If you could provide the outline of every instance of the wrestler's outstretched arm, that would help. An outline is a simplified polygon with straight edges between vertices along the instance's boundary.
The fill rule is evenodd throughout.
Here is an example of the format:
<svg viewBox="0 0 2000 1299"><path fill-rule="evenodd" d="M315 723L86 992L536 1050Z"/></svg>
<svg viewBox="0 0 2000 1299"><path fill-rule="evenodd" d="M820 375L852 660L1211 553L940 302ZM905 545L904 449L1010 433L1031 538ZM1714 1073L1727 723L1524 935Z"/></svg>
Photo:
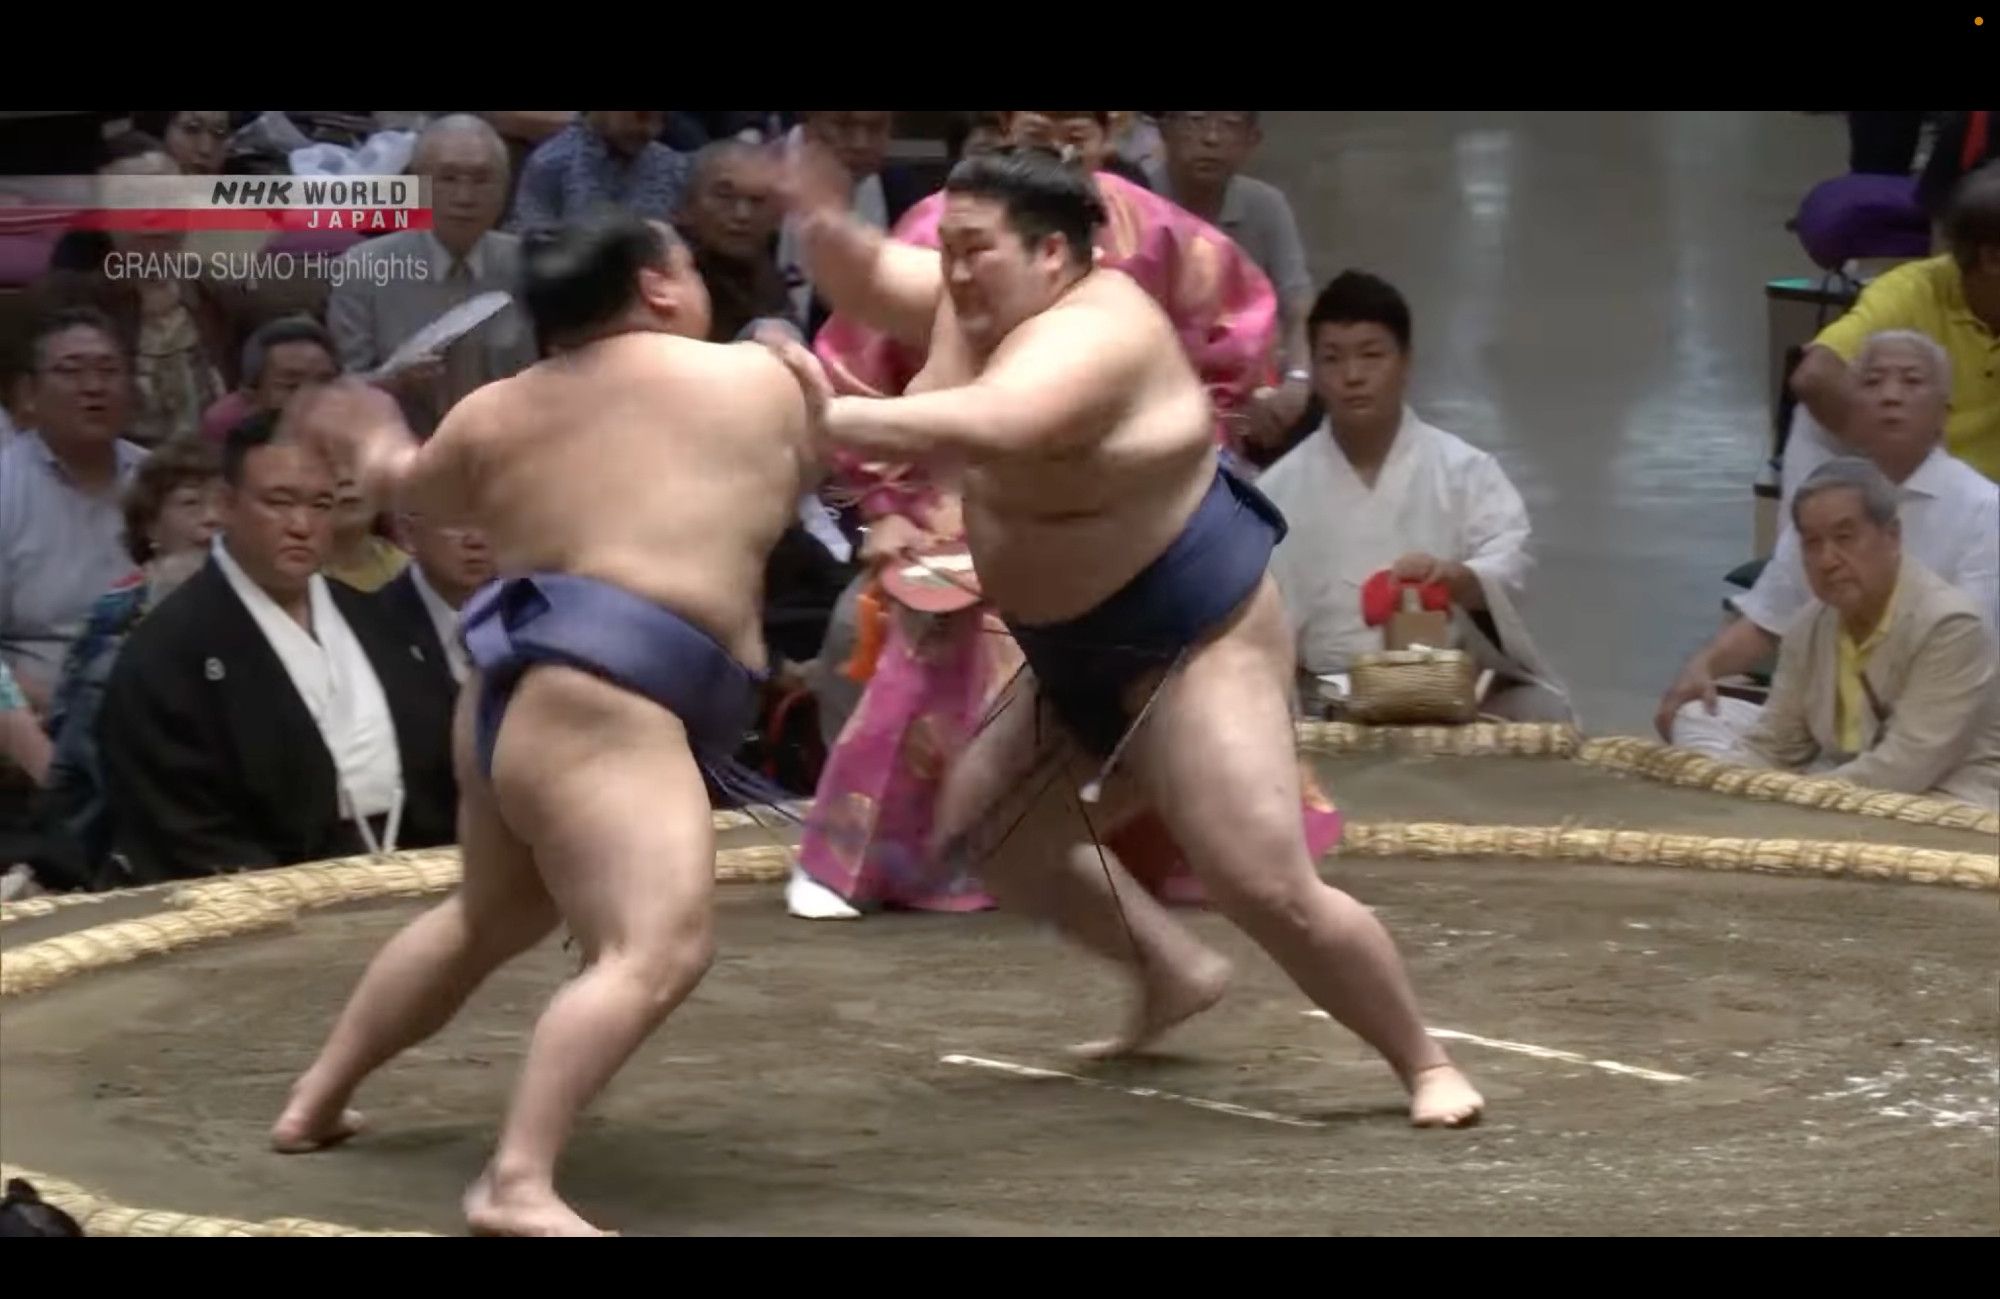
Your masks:
<svg viewBox="0 0 2000 1299"><path fill-rule="evenodd" d="M798 233L806 269L815 290L833 309L922 352L927 349L944 286L939 252L898 241L854 217L850 207L851 182L830 155L815 145L807 145L786 161L782 187Z"/></svg>
<svg viewBox="0 0 2000 1299"><path fill-rule="evenodd" d="M805 390L809 411L829 441L882 459L910 461L938 457L979 460L1080 443L1115 427L1117 412L1127 404L1145 361L1141 331L1120 330L1114 317L1094 307L1070 306L1032 318L1015 329L976 381L959 387L888 399L835 396L819 360L799 345L770 337L760 338L782 358Z"/></svg>
<svg viewBox="0 0 2000 1299"><path fill-rule="evenodd" d="M319 446L338 464L351 467L364 493L371 499L394 502L397 508L441 520L465 518L469 509L459 451L466 436L464 428L485 404L476 391L455 405L428 443L419 441L409 428L395 399L380 389L356 380L342 380L296 393L282 417L281 431Z"/></svg>

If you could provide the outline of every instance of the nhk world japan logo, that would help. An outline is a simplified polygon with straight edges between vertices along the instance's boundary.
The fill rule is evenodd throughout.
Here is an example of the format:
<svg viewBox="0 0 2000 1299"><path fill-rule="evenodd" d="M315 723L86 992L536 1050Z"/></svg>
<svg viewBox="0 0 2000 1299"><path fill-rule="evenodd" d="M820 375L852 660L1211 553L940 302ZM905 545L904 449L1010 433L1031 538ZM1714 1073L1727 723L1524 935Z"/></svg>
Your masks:
<svg viewBox="0 0 2000 1299"><path fill-rule="evenodd" d="M0 177L8 201L0 207L0 233L18 234L54 230L84 230L136 233L215 231L253 232L338 231L368 234L432 228L429 179L410 175L323 177L275 176L110 176Z"/></svg>

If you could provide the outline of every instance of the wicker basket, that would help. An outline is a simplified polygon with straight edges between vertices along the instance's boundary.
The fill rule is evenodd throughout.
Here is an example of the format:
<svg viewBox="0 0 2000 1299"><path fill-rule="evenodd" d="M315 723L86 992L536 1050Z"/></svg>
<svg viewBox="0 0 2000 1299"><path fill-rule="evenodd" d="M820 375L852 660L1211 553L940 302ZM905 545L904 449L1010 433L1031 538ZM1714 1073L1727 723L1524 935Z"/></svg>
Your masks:
<svg viewBox="0 0 2000 1299"><path fill-rule="evenodd" d="M1349 716L1362 723L1395 725L1468 723L1476 719L1478 703L1477 673L1471 656L1460 650L1412 649L1363 654L1355 659L1351 667L1352 694L1348 707Z"/></svg>

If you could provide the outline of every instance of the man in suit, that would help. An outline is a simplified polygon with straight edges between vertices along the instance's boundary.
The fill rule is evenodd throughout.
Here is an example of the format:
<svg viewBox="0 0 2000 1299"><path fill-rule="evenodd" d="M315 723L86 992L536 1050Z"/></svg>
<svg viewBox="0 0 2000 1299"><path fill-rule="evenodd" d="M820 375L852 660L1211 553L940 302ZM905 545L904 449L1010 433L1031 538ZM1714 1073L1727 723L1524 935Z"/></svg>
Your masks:
<svg viewBox="0 0 2000 1299"><path fill-rule="evenodd" d="M426 658L437 667L441 687L449 695L464 681L470 667L458 630L458 615L467 600L495 575L493 557L484 532L473 526L443 526L427 516L411 513L401 515L402 535L414 561L377 592L376 599L399 629L424 648Z"/></svg>
<svg viewBox="0 0 2000 1299"><path fill-rule="evenodd" d="M1814 598L1785 631L1769 701L1738 743L1726 727L1707 722L1693 746L1735 761L1825 774L1874 788L1957 799L1989 810L2000 810L2000 646L1973 600L1903 553L1896 489L1868 460L1844 456L1824 463L1800 485L1791 508Z"/></svg>
<svg viewBox="0 0 2000 1299"><path fill-rule="evenodd" d="M100 724L107 801L114 824L112 862L100 885L110 887L453 840L456 792L450 757L451 692L442 689L436 650L395 625L371 599L320 575L331 544L335 472L315 449L277 437L277 418L264 414L233 430L224 454L223 530L206 565L131 632L109 679Z"/></svg>
<svg viewBox="0 0 2000 1299"><path fill-rule="evenodd" d="M521 250L517 236L496 229L508 198L509 168L505 144L489 124L469 115L451 115L432 123L420 138L411 169L431 179L434 228L406 231L364 242L346 253L347 273L328 298L327 317L343 369L360 374L378 366L417 331L458 304L487 291L518 292ZM532 330L518 305L510 305L437 355L384 381L397 396L412 429L427 437L450 406L479 385L516 373L537 358Z"/></svg>

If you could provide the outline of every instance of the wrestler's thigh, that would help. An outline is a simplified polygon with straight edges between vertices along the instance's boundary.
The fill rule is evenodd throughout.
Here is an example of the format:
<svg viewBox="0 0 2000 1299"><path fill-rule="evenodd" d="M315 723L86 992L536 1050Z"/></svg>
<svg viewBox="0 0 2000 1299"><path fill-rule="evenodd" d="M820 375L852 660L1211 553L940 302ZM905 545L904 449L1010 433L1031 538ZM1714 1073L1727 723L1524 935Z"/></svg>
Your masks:
<svg viewBox="0 0 2000 1299"><path fill-rule="evenodd" d="M539 667L528 672L515 692L496 743L493 789L509 824L530 848L541 879L586 957L618 951L679 960L710 943L715 839L707 793L680 721L664 708L589 674L562 667Z"/></svg>
<svg viewBox="0 0 2000 1299"><path fill-rule="evenodd" d="M1261 893L1282 879L1290 886L1315 876L1303 834L1295 735L1288 691L1291 670L1286 627L1276 591L1268 579L1226 632L1191 653L1130 745L1136 774L1191 865L1212 888L1254 888Z"/></svg>
<svg viewBox="0 0 2000 1299"><path fill-rule="evenodd" d="M553 901L541 880L531 851L502 818L491 784L477 762L473 730L480 682L475 674L462 686L453 721L453 759L459 795L457 825L463 872L459 895L470 922L478 929L499 925L521 930L552 930L556 919Z"/></svg>
<svg viewBox="0 0 2000 1299"><path fill-rule="evenodd" d="M941 844L969 831L991 815L1009 815L1009 809L1034 797L1037 788L1053 774L1058 747L1068 750L1041 704L1032 673L1023 669L989 704L970 739L956 757L941 787L934 822L934 839Z"/></svg>

